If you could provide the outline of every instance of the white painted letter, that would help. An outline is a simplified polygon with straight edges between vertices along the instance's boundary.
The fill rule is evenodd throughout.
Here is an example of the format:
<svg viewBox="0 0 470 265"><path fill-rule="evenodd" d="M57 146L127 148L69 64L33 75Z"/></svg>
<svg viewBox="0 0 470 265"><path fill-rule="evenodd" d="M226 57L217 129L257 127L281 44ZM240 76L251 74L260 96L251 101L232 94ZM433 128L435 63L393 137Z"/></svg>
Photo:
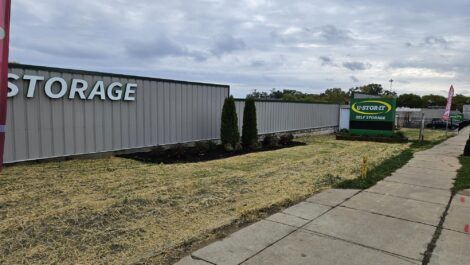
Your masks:
<svg viewBox="0 0 470 265"><path fill-rule="evenodd" d="M97 81L94 86L88 97L89 100L93 100L96 95L99 95L101 100L106 100L105 89L103 81Z"/></svg>
<svg viewBox="0 0 470 265"><path fill-rule="evenodd" d="M53 77L46 82L45 87L45 92L48 97L54 99L58 99L62 97L66 94L67 90L67 85L66 81L62 78L58 77ZM60 84L60 89L58 93L54 93L52 90L52 86L55 82L59 82Z"/></svg>
<svg viewBox="0 0 470 265"><path fill-rule="evenodd" d="M134 101L135 99L135 97L130 95L134 95L136 91L134 90L137 88L137 84L127 84L126 87L124 98L125 101Z"/></svg>
<svg viewBox="0 0 470 265"><path fill-rule="evenodd" d="M120 89L114 90L115 87L121 88L122 86L122 84L118 82L114 82L108 86L107 93L108 98L114 101L120 100L122 96L122 90Z"/></svg>
<svg viewBox="0 0 470 265"><path fill-rule="evenodd" d="M19 91L19 87L14 84L10 82L8 82L8 88L9 90L7 96L9 97L13 97L17 95ZM17 80L19 79L19 76L15 74L11 73L8 74L8 79Z"/></svg>
<svg viewBox="0 0 470 265"><path fill-rule="evenodd" d="M87 89L88 88L88 84L87 81L79 79L73 79L71 85L69 97L69 99L74 99L76 94L78 93L81 100L82 99L86 99L85 93L84 93Z"/></svg>
<svg viewBox="0 0 470 265"><path fill-rule="evenodd" d="M43 81L45 77L41 76L25 75L23 77L24 80L30 80L27 93L27 98L33 98L34 96L37 81Z"/></svg>

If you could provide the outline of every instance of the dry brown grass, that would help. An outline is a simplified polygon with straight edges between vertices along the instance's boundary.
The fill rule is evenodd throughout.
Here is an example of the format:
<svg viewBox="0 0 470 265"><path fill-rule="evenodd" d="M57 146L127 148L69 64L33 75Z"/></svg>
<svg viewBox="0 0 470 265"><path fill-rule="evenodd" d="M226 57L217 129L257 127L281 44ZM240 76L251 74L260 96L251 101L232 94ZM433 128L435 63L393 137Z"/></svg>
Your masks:
<svg viewBox="0 0 470 265"><path fill-rule="evenodd" d="M240 219L247 220L258 218L258 210L298 201L315 192L331 185L332 177L353 178L357 177L363 155L368 155L371 167L407 148L410 144L395 144L360 142L336 141L333 136L314 136L301 139L308 145L274 151L257 153L208 162L168 165L148 164L116 157L102 159L65 161L7 167L2 173L0 179L0 264L68 264L165 263L172 259L184 245L215 237L213 230L233 223Z"/></svg>

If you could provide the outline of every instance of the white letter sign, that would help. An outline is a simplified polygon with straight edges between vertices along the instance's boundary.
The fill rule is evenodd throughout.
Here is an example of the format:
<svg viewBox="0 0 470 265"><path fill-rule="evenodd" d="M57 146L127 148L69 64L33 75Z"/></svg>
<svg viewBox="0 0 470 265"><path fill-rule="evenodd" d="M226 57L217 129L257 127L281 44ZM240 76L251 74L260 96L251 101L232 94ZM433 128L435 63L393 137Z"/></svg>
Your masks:
<svg viewBox="0 0 470 265"><path fill-rule="evenodd" d="M135 96L137 85L133 83L123 84L119 82L110 82L109 85L100 80L96 81L93 87L84 79L75 78L67 79L57 76L48 78L46 82L42 82L47 79L43 76L27 75L26 73L22 78L16 74L12 73L9 73L8 78L8 97L14 97L19 95L22 89L26 89L26 98L34 98L39 92L43 93L49 98L54 99L67 98L71 100L77 99L84 100L93 100L96 98L103 100L120 101L118 100L129 101L135 101ZM22 88L17 82L24 81L25 88Z"/></svg>
<svg viewBox="0 0 470 265"><path fill-rule="evenodd" d="M47 96L53 99L57 99L62 97L66 94L67 90L67 85L66 81L62 78L58 77L55 77L48 80L45 85L45 92ZM58 93L54 93L52 89L52 85L57 82L60 84L60 89Z"/></svg>

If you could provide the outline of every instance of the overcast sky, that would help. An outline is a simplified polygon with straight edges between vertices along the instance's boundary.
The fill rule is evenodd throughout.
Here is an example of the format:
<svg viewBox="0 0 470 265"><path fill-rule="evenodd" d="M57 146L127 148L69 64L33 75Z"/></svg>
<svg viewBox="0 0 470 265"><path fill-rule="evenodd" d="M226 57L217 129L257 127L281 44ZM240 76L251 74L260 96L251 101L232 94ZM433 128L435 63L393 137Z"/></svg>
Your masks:
<svg viewBox="0 0 470 265"><path fill-rule="evenodd" d="M400 93L412 92L420 94L432 93L444 95L452 83L457 92L470 96L470 0L396 0L392 1L366 0L293 1L289 0L170 0L145 0L135 1L113 0L85 0L75 1L53 0L12 0L11 45L10 60L22 63L113 72L167 78L228 84L234 96L241 97L255 89L262 91L272 89L295 89L316 94L327 88L340 87L344 89L370 83L379 83L388 88L390 78L394 79L394 90Z"/></svg>

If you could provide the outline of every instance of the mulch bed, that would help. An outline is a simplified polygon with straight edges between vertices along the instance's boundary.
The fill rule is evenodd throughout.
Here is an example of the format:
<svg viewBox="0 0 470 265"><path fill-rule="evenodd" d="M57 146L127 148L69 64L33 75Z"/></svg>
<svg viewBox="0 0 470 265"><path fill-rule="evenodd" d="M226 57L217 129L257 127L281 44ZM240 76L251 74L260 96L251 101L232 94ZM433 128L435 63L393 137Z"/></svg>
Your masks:
<svg viewBox="0 0 470 265"><path fill-rule="evenodd" d="M243 155L251 153L270 151L306 145L306 144L302 142L293 141L283 145L273 146L263 146L258 149L246 149L230 151L225 151L222 145L217 145L210 148L202 148L198 146L192 147L177 146L169 149L155 148L157 149L147 152L143 152L121 155L119 157L136 160L147 163L161 163L165 164L186 163L200 162L214 160Z"/></svg>

